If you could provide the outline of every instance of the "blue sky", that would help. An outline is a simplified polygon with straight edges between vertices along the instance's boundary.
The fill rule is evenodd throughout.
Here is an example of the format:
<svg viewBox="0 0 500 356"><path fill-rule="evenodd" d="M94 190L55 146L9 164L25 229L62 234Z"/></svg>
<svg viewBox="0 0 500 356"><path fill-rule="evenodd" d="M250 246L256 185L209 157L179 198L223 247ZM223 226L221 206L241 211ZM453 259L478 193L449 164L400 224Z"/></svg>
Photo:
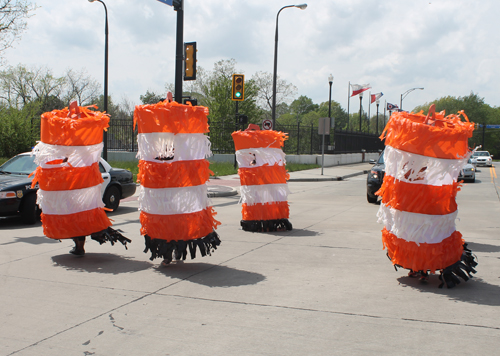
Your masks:
<svg viewBox="0 0 500 356"><path fill-rule="evenodd" d="M412 92L403 100L403 109L409 109L444 96L467 96L472 91L485 98L485 102L493 106L500 106L500 98L497 85L500 81L500 33L499 28L500 0L309 0L307 9L292 8L283 10L279 17L278 75L298 87L298 95L310 96L316 104L328 100L328 75L333 74L332 98L347 109L349 82L357 84L371 83L373 93L384 92L382 99L399 105L401 94L414 87L426 88ZM157 0L104 0L108 9L109 33L109 92L116 103L125 97L135 104L140 104L139 96L147 91L164 92L165 83L174 83L176 11ZM272 73L276 14L281 7L297 3L279 0L185 0L184 42L197 41L199 65L210 71L217 60L235 58L238 71L250 77L259 70ZM104 10L102 4L85 0L33 0L39 7L28 21L28 27L15 47L4 53L8 65L46 66L56 75L63 75L66 69L84 70L102 84L104 59ZM359 98L351 98L351 112L359 108ZM368 103L366 98L363 105L366 111Z"/></svg>

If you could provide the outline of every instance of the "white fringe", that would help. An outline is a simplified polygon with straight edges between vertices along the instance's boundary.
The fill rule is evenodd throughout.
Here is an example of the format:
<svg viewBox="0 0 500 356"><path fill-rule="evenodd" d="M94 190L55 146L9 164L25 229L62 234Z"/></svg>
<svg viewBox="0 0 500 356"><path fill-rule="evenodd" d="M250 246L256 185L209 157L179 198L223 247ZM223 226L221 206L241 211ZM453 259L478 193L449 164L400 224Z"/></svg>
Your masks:
<svg viewBox="0 0 500 356"><path fill-rule="evenodd" d="M83 167L90 166L94 163L99 161L103 147L103 142L95 145L83 146L73 146L53 145L39 142L33 149L31 153L35 155L35 159L34 161L44 169L57 168L70 165L74 167ZM65 163L54 165L46 163L48 162L67 158L67 162Z"/></svg>
<svg viewBox="0 0 500 356"><path fill-rule="evenodd" d="M97 208L102 208L105 206L101 197L101 184L87 188L62 191L46 191L39 189L37 193L37 202L44 214L57 215L63 215L72 214Z"/></svg>
<svg viewBox="0 0 500 356"><path fill-rule="evenodd" d="M284 166L286 163L285 157L285 153L279 148L253 148L249 149L242 149L236 151L236 159L240 168L247 168L258 167L262 166L266 164L272 165L276 164Z"/></svg>
<svg viewBox="0 0 500 356"><path fill-rule="evenodd" d="M456 182L460 171L468 160L468 156L461 159L441 159L410 153L396 149L390 146L386 146L384 153L385 169L385 174L405 182L432 185L437 186L450 185ZM411 172L407 179L405 176L409 170ZM420 171L426 167L424 171Z"/></svg>
<svg viewBox="0 0 500 356"><path fill-rule="evenodd" d="M422 243L435 244L441 242L452 234L456 230L455 221L457 217L458 211L445 215L430 215L406 212L391 208L381 204L377 214L378 222L384 224L386 229L398 237L407 241L412 241L418 244Z"/></svg>
<svg viewBox="0 0 500 356"><path fill-rule="evenodd" d="M138 149L137 158L141 160L156 162L167 162L204 159L212 155L211 148L211 144L208 136L200 133L190 134L184 134L162 133L154 132L156 133L148 133L138 134L137 138L138 144ZM165 158L174 156L171 160L159 160L155 158L161 157Z"/></svg>
<svg viewBox="0 0 500 356"><path fill-rule="evenodd" d="M288 195L290 192L287 184L267 184L265 185L255 185L247 186L243 185L240 190L241 196L240 203L245 203L251 205L259 203L266 203L287 201Z"/></svg>
<svg viewBox="0 0 500 356"><path fill-rule="evenodd" d="M209 205L209 200L207 197L207 187L204 183L203 185L178 188L158 188L160 189L140 187L139 200L139 210L150 214L165 215L184 214L196 212L206 209Z"/></svg>

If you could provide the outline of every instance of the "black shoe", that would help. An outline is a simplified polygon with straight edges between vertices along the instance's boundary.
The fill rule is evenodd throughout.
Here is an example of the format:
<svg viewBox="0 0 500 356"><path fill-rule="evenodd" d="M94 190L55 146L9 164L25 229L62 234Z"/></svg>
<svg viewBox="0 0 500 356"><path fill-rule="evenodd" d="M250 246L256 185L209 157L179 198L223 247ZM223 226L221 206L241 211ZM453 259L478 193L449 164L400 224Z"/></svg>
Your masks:
<svg viewBox="0 0 500 356"><path fill-rule="evenodd" d="M75 246L73 249L69 251L71 254L79 256L83 256L85 253L86 252L82 249L77 249Z"/></svg>

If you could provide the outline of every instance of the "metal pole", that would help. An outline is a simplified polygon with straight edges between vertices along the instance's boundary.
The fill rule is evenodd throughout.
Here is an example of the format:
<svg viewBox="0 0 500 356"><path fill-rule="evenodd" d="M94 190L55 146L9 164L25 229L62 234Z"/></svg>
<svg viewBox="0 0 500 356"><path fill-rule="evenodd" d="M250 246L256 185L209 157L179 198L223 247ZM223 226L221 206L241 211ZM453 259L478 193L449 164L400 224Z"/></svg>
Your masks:
<svg viewBox="0 0 500 356"><path fill-rule="evenodd" d="M347 127L350 131L351 126L350 125L350 82L349 80L348 87L348 105L347 116L348 120Z"/></svg>
<svg viewBox="0 0 500 356"><path fill-rule="evenodd" d="M324 150L325 138L326 124L326 120L324 120L324 118L319 119L322 120L323 120L322 140L322 162L321 175L323 175L324 163Z"/></svg>
<svg viewBox="0 0 500 356"><path fill-rule="evenodd" d="M359 95L360 101L359 118L359 132L363 131L362 130L362 100L363 96L361 92Z"/></svg>
<svg viewBox="0 0 500 356"><path fill-rule="evenodd" d="M184 46L183 41L183 16L184 0L179 0L174 6L174 10L177 11L177 17L176 40L176 52L175 75L175 96L174 100L178 103L182 103L183 85L183 79L182 75L183 67L184 56L183 49Z"/></svg>
<svg viewBox="0 0 500 356"><path fill-rule="evenodd" d="M379 119L379 100L377 100L376 103L377 110L376 119L376 134L378 135Z"/></svg>
<svg viewBox="0 0 500 356"><path fill-rule="evenodd" d="M329 127L327 140L327 144L330 145L330 140L331 122L331 99L332 91L333 77L334 76L330 75L329 80L329 109L328 113L329 121L330 126Z"/></svg>
<svg viewBox="0 0 500 356"><path fill-rule="evenodd" d="M106 6L103 1L99 1L104 5L105 13L105 57L104 62L105 60L104 79L104 106L103 108L106 113L108 112L108 39L109 35L108 28L108 23L107 10ZM104 130L103 135L103 160L107 160L108 141L107 136L107 132L108 131Z"/></svg>

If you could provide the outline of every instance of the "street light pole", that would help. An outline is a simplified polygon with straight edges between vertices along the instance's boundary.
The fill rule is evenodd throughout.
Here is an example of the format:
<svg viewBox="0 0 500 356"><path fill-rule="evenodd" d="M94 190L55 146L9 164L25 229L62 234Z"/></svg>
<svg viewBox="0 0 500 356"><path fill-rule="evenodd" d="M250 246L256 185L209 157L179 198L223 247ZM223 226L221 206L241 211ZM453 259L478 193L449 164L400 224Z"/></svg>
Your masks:
<svg viewBox="0 0 500 356"><path fill-rule="evenodd" d="M378 98L376 101L377 112L376 117L376 134L378 135L379 118L379 104L380 100Z"/></svg>
<svg viewBox="0 0 500 356"><path fill-rule="evenodd" d="M332 86L334 77L331 73L328 78L329 84L329 108L328 115L330 123L330 125L327 138L327 145L330 145L330 131L332 127L331 110L331 104Z"/></svg>
<svg viewBox="0 0 500 356"><path fill-rule="evenodd" d="M176 41L176 52L175 75L175 90L174 88L175 95L174 100L178 103L182 104L183 86L183 76L182 78L184 55L183 30L184 8L184 0L178 0L174 2L174 9L177 13Z"/></svg>
<svg viewBox="0 0 500 356"><path fill-rule="evenodd" d="M413 88L406 91L405 93L401 94L400 105L400 110L402 110L402 102L405 97L411 92L418 89L419 90L424 90L423 86L422 88Z"/></svg>
<svg viewBox="0 0 500 356"><path fill-rule="evenodd" d="M278 20L280 12L284 9L294 7L299 8L303 11L307 6L307 4L301 4L299 5L288 5L281 8L278 12L276 18L275 40L274 57L273 83L273 88L272 111L272 120L273 130L276 130L276 98L277 66L277 62L278 40Z"/></svg>
<svg viewBox="0 0 500 356"><path fill-rule="evenodd" d="M104 76L104 98L103 111L107 113L108 107L108 33L108 23L107 8L105 4L102 0L87 0L91 3L97 1L103 4L105 12L105 43ZM107 161L107 132L108 131L104 130L103 135L103 159Z"/></svg>

